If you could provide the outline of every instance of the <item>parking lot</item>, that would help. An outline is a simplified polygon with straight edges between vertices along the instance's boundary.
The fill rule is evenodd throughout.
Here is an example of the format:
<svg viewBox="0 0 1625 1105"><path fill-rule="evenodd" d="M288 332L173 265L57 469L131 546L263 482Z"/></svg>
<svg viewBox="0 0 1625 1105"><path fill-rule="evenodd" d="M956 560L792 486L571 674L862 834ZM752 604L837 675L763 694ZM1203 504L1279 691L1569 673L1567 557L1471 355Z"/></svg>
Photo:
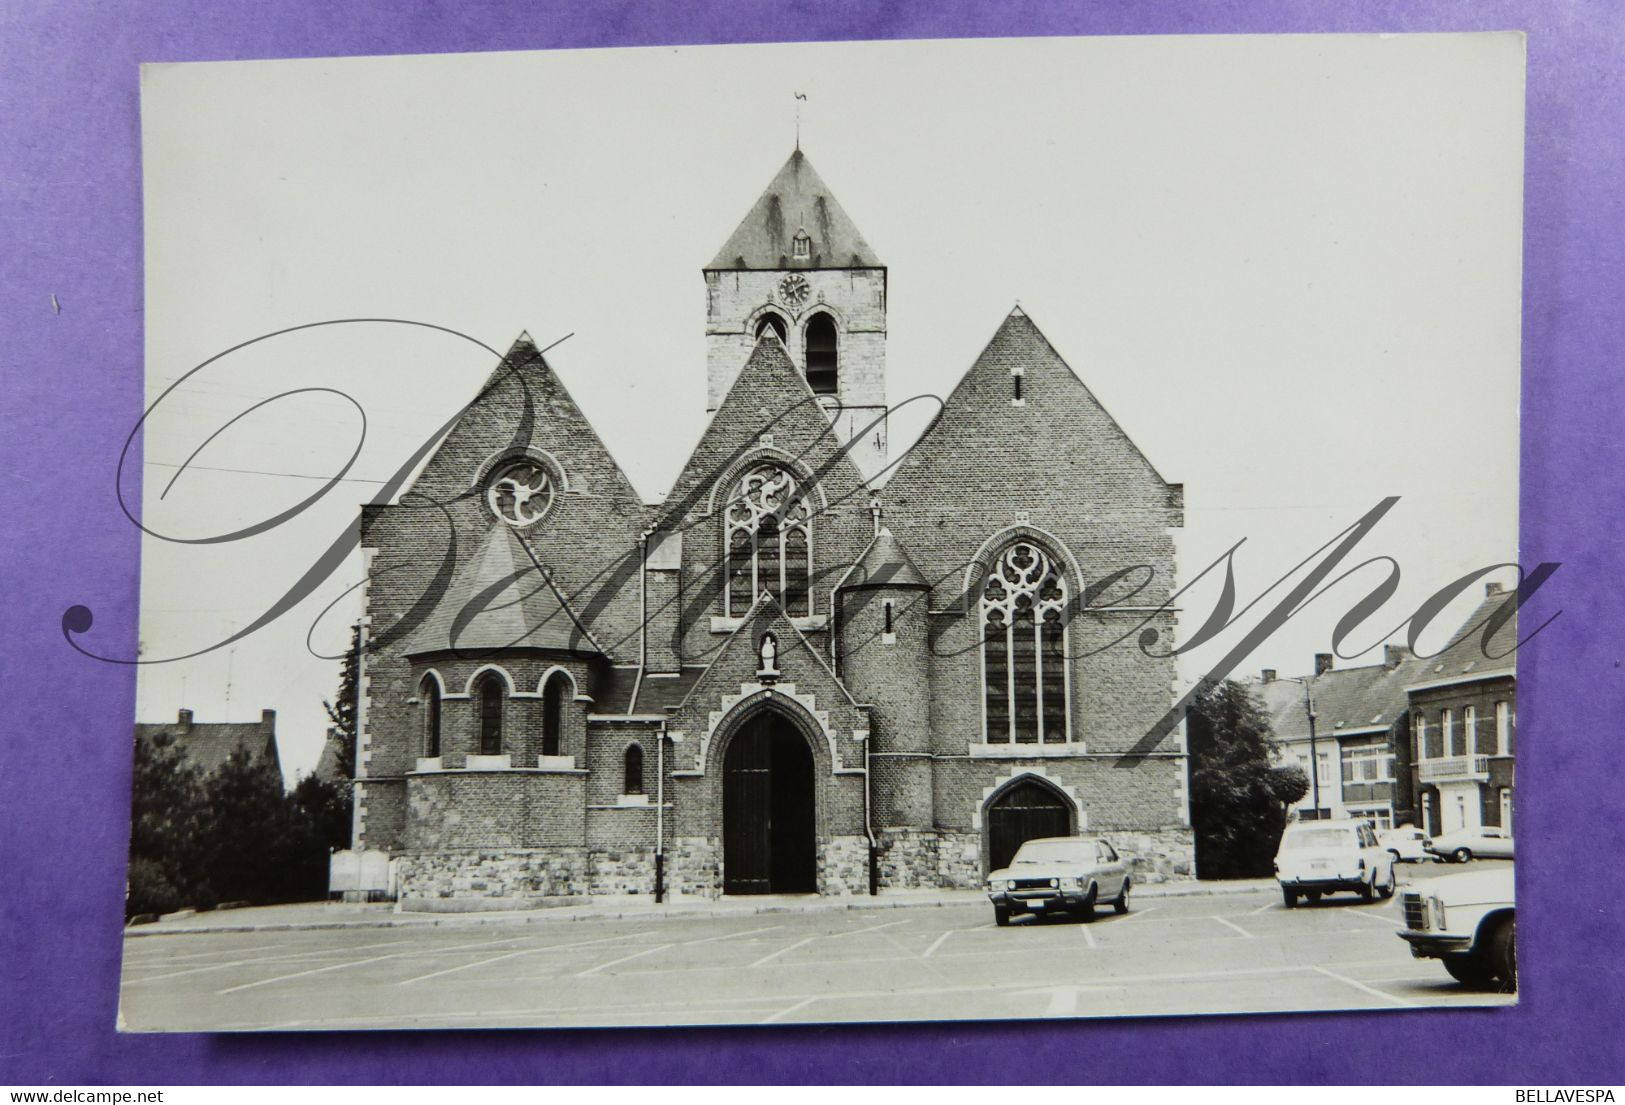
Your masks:
<svg viewBox="0 0 1625 1105"><path fill-rule="evenodd" d="M126 938L121 1017L129 1031L763 1023L1144 1015L1509 1004L1514 996L1468 989L1452 981L1436 961L1413 959L1393 931L1400 925L1396 901L1367 904L1348 894L1287 911L1277 892L1140 899L1124 917L1103 910L1091 925L1053 919L996 928L986 903L877 909L683 915L280 931L203 933ZM1427 879L1462 867L1404 869L1402 878Z"/></svg>

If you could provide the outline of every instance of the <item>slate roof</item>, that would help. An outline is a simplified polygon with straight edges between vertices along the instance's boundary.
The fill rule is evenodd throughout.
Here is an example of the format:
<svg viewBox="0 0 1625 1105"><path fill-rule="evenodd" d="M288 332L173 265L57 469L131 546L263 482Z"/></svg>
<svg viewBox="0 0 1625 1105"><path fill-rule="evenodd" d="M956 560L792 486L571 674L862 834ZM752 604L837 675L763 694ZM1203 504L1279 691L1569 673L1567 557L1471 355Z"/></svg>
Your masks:
<svg viewBox="0 0 1625 1105"><path fill-rule="evenodd" d="M1390 727L1409 706L1405 688L1411 680L1408 660L1391 667L1382 664L1328 671L1321 675L1307 677L1315 708L1317 738L1335 737L1340 732ZM1269 719L1276 740L1308 739L1309 727L1304 683L1296 677L1251 685L1252 694Z"/></svg>
<svg viewBox="0 0 1625 1105"><path fill-rule="evenodd" d="M613 668L598 692L593 712L597 715L622 715L632 713L640 715L658 715L667 708L679 705L706 670L707 665L683 666L677 673L645 673L640 686L637 680L637 668L621 666Z"/></svg>
<svg viewBox="0 0 1625 1105"><path fill-rule="evenodd" d="M180 720L163 723L136 723L137 741L150 741L163 733L174 737L174 744L185 756L188 762L206 775L219 771L233 753L240 751L268 760L271 766L281 770L275 735L275 711L264 711L260 720L249 722L193 722L188 716L190 711L183 711Z"/></svg>
<svg viewBox="0 0 1625 1105"><path fill-rule="evenodd" d="M1429 659L1414 658L1407 668L1407 685L1474 680L1515 675L1515 646L1518 639L1516 612L1497 628L1487 649L1481 639L1487 622L1504 603L1516 600L1515 592L1497 591L1486 595L1472 614L1451 637L1445 649Z"/></svg>
<svg viewBox="0 0 1625 1105"><path fill-rule="evenodd" d="M600 649L554 585L549 573L532 555L514 528L496 521L482 538L473 555L459 564L450 586L430 615L409 638L401 651L406 657L444 651L471 653L518 649L530 649L601 654Z"/></svg>
<svg viewBox="0 0 1625 1105"><path fill-rule="evenodd" d="M881 263L804 154L797 147L705 270L771 270L778 269L881 268ZM801 229L811 238L811 256L802 260L793 257L792 241Z"/></svg>
<svg viewBox="0 0 1625 1105"><path fill-rule="evenodd" d="M918 569L899 540L894 536L889 528L884 528L872 541L853 568L842 580L839 585L842 590L888 587L929 589L930 585Z"/></svg>

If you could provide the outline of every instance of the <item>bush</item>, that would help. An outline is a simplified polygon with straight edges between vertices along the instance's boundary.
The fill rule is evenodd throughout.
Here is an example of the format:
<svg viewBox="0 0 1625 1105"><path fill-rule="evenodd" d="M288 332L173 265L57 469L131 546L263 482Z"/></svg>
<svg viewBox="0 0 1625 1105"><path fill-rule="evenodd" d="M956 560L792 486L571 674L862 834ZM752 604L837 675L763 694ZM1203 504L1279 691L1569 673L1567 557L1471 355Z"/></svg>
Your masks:
<svg viewBox="0 0 1625 1105"><path fill-rule="evenodd" d="M181 893L170 881L160 863L147 857L132 857L129 867L126 916L169 913L181 908L184 904Z"/></svg>

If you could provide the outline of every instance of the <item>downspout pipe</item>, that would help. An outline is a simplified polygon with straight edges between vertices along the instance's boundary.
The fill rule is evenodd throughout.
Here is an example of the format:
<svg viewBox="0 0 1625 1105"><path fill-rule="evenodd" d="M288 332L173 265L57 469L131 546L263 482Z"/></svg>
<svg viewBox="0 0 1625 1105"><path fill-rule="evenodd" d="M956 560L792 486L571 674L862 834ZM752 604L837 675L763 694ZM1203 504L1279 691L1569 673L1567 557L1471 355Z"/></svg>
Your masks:
<svg viewBox="0 0 1625 1105"><path fill-rule="evenodd" d="M872 761L871 750L874 738L873 719L871 715L870 720L870 728L864 739L864 826L868 847L868 880L870 896L878 896L878 846L872 823L872 802L871 791Z"/></svg>

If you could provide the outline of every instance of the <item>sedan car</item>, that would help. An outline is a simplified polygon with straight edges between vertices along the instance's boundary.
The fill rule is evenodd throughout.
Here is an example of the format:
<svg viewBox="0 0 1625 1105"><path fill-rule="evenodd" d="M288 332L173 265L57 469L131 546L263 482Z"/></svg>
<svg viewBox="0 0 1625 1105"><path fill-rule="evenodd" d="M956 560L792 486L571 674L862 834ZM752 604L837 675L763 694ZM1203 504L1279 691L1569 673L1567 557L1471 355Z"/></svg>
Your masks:
<svg viewBox="0 0 1625 1105"><path fill-rule="evenodd" d="M1394 855L1396 860L1408 862L1422 862L1437 859L1429 851L1431 840L1423 831L1413 826L1408 825L1378 832L1377 836L1380 844Z"/></svg>
<svg viewBox="0 0 1625 1105"><path fill-rule="evenodd" d="M1458 830L1435 837L1428 848L1432 853L1451 862L1464 863L1476 857L1513 859L1513 841L1511 835L1503 829L1492 826L1480 826Z"/></svg>
<svg viewBox="0 0 1625 1105"><path fill-rule="evenodd" d="M1414 958L1439 958L1452 977L1466 985L1482 987L1498 984L1507 991L1516 990L1515 911L1513 870L1508 866L1430 879L1425 889L1407 889L1400 899L1406 927L1397 934L1409 944Z"/></svg>
<svg viewBox="0 0 1625 1105"><path fill-rule="evenodd" d="M1286 908L1294 908L1300 896L1316 901L1323 895L1339 891L1357 891L1366 901L1393 896L1396 884L1393 854L1380 845L1367 822L1350 820L1318 820L1293 823L1284 831L1274 864Z"/></svg>
<svg viewBox="0 0 1625 1105"><path fill-rule="evenodd" d="M1021 845L1008 867L992 872L988 878L988 891L997 925L1006 927L1014 914L1074 914L1087 921L1092 919L1097 903L1110 902L1118 913L1128 913L1131 881L1126 864L1107 840L1090 837L1056 837L1029 840Z"/></svg>

